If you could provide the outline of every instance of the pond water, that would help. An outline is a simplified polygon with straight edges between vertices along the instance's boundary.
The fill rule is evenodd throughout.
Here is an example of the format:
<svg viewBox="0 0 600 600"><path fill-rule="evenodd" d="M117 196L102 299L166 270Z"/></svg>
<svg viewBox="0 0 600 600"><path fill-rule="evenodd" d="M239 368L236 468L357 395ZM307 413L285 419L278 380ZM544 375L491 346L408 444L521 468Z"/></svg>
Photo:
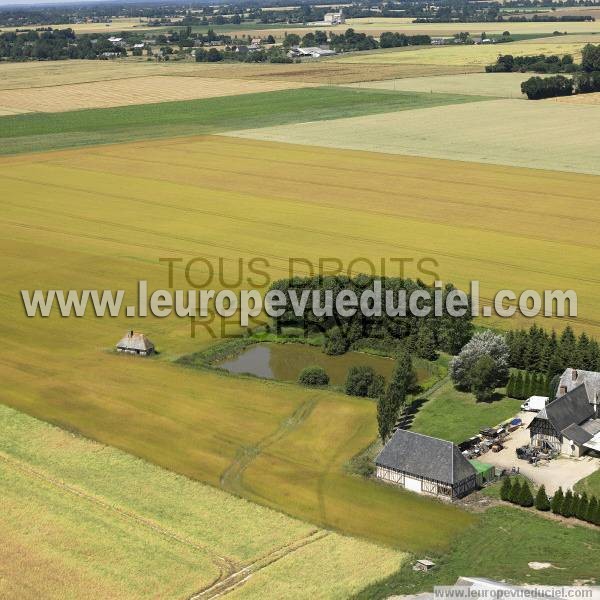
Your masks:
<svg viewBox="0 0 600 600"><path fill-rule="evenodd" d="M320 347L310 346L305 344L291 343L284 344L274 343L258 343L248 347L238 356L221 362L214 365L236 374L248 373L263 378L287 381L296 381L301 370L306 367L315 365L323 367L330 377L330 382L335 385L344 385L349 368L353 366L370 366L389 381L395 363L394 359L355 352L349 352L340 356L331 356L323 353Z"/></svg>

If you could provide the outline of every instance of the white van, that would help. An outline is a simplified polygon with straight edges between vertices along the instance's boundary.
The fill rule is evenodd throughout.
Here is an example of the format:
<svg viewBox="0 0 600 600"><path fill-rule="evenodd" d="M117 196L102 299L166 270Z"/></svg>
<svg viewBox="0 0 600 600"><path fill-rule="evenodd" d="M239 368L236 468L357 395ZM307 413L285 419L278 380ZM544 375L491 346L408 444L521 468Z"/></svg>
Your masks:
<svg viewBox="0 0 600 600"><path fill-rule="evenodd" d="M549 397L539 396L532 396L526 400L526 402L521 405L521 409L525 411L538 412L544 408L549 402Z"/></svg>

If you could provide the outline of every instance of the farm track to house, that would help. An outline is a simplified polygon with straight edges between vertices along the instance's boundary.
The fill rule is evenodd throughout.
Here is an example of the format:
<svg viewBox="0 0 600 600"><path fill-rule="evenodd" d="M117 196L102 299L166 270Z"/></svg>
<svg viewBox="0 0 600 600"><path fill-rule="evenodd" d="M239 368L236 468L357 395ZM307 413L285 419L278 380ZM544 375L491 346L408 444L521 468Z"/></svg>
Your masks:
<svg viewBox="0 0 600 600"><path fill-rule="evenodd" d="M317 399L309 399L301 404L291 415L284 420L276 430L262 439L254 446L242 448L232 463L222 474L220 478L220 485L225 491L239 495L244 495L244 487L242 481L244 472L251 462L256 458L267 448L280 440L303 423L311 413L317 403Z"/></svg>
<svg viewBox="0 0 600 600"><path fill-rule="evenodd" d="M166 528L151 520L136 513L119 507L110 503L75 486L69 484L57 478L52 477L0 451L0 459L4 464L28 477L35 478L63 491L93 503L108 511L115 513L122 518L136 523L153 530L162 536L192 548L200 552L208 554L219 571L219 577L210 585L215 585L219 582L229 577L238 568L238 564L230 559L217 554L210 548L197 543Z"/></svg>
<svg viewBox="0 0 600 600"><path fill-rule="evenodd" d="M330 535L330 532L323 530L316 530L308 535L268 554L250 563L237 571L214 583L209 587L191 596L188 600L201 600L220 597L241 587L250 579L252 575L304 547L321 540Z"/></svg>

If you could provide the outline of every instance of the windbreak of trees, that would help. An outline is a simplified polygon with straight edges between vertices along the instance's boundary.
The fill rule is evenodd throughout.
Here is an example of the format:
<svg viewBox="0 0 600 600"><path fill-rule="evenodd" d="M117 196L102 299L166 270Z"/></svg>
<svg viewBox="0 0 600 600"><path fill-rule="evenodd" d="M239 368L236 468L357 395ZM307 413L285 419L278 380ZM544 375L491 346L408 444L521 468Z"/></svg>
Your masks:
<svg viewBox="0 0 600 600"><path fill-rule="evenodd" d="M381 48L402 47L412 45L431 45L431 37L427 35L417 35L409 36L401 33L393 32L383 32L380 37L379 44Z"/></svg>
<svg viewBox="0 0 600 600"><path fill-rule="evenodd" d="M576 71L580 68L575 64L572 56L567 54L562 57L555 55L542 55L522 56L500 55L495 64L486 66L486 72L524 72L547 73L571 73Z"/></svg>
<svg viewBox="0 0 600 600"><path fill-rule="evenodd" d="M431 299L423 301L421 305L432 307L435 289L418 280L360 275L353 278L339 275L335 276L295 278L276 281L271 286L270 290L280 290L289 298L289 291L294 290L298 298L313 291L321 291L321 303L328 293L334 300L342 290L353 291L359 299L364 290L373 290L375 281L381 281L383 299L381 315L366 316L359 309L354 315L346 317L333 310L333 315L329 317L312 304L312 293L303 309L302 315L297 318L288 301L284 314L273 319L278 331L287 326L304 328L305 333L325 333L325 352L332 354L341 354L352 348L359 348L365 345L374 348L385 348L397 352L399 345L418 355L429 359L434 358L438 350L455 354L470 340L473 329L469 298L464 316L452 317L444 309L441 316L434 316L434 311L423 317L413 316L408 308L405 315L389 316L385 310L385 297L388 292L394 299L394 306L398 305L398 293L403 292L409 298L411 293L420 290L427 290ZM450 283L437 292L441 295L442 306L446 306L447 295L455 289Z"/></svg>
<svg viewBox="0 0 600 600"><path fill-rule="evenodd" d="M596 340L592 339L583 331L578 338L568 325L559 337L554 330L550 333L534 324L529 330L513 330L508 332L505 337L509 352L509 362L510 366L517 369L546 374L553 376L561 373L568 367L584 370L600 371L600 346Z"/></svg>
<svg viewBox="0 0 600 600"><path fill-rule="evenodd" d="M349 51L361 51L374 49L379 46L378 42L372 36L361 33L357 33L354 29L350 28L345 32L338 35L332 33L330 40L330 47L338 52Z"/></svg>
<svg viewBox="0 0 600 600"><path fill-rule="evenodd" d="M264 48L250 52L236 52L234 48L227 50L219 50L213 47L209 49L199 48L195 51L195 58L196 62L217 62L225 60L233 60L242 62L253 63L267 62L274 63L290 63L294 61L285 54L284 50L280 47Z"/></svg>
<svg viewBox="0 0 600 600"><path fill-rule="evenodd" d="M543 78L539 77L532 77L521 84L521 91L531 100L535 100L554 97L569 96L573 94L574 86L573 79L560 75Z"/></svg>

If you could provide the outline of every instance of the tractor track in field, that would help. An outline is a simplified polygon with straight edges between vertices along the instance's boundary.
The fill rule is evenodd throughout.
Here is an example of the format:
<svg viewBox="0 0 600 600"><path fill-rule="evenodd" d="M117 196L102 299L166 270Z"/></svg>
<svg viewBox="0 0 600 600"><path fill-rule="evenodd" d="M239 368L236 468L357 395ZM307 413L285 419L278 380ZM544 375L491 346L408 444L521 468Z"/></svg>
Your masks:
<svg viewBox="0 0 600 600"><path fill-rule="evenodd" d="M0 452L0 459L4 464L25 475L39 480L63 491L88 501L108 511L115 513L122 518L136 523L152 530L162 536L194 549L209 556L219 571L219 575L209 586L213 586L228 578L239 569L239 564L228 558L215 553L211 548L205 546L162 526L155 522L132 511L124 509L101 498L59 479L46 474L1 451Z"/></svg>
<svg viewBox="0 0 600 600"><path fill-rule="evenodd" d="M298 427L308 418L317 403L317 399L312 398L302 403L290 416L284 420L276 430L266 436L255 445L244 447L240 450L234 460L225 471L221 474L220 481L221 488L228 492L238 495L243 495L244 488L242 482L244 472L251 462L263 452L266 448L275 443L284 437L291 431Z"/></svg>
<svg viewBox="0 0 600 600"><path fill-rule="evenodd" d="M273 551L247 564L238 570L189 597L189 600L203 600L211 598L217 598L235 590L247 583L252 576L256 573L302 548L325 538L330 535L330 532L325 530L315 530L306 536Z"/></svg>

